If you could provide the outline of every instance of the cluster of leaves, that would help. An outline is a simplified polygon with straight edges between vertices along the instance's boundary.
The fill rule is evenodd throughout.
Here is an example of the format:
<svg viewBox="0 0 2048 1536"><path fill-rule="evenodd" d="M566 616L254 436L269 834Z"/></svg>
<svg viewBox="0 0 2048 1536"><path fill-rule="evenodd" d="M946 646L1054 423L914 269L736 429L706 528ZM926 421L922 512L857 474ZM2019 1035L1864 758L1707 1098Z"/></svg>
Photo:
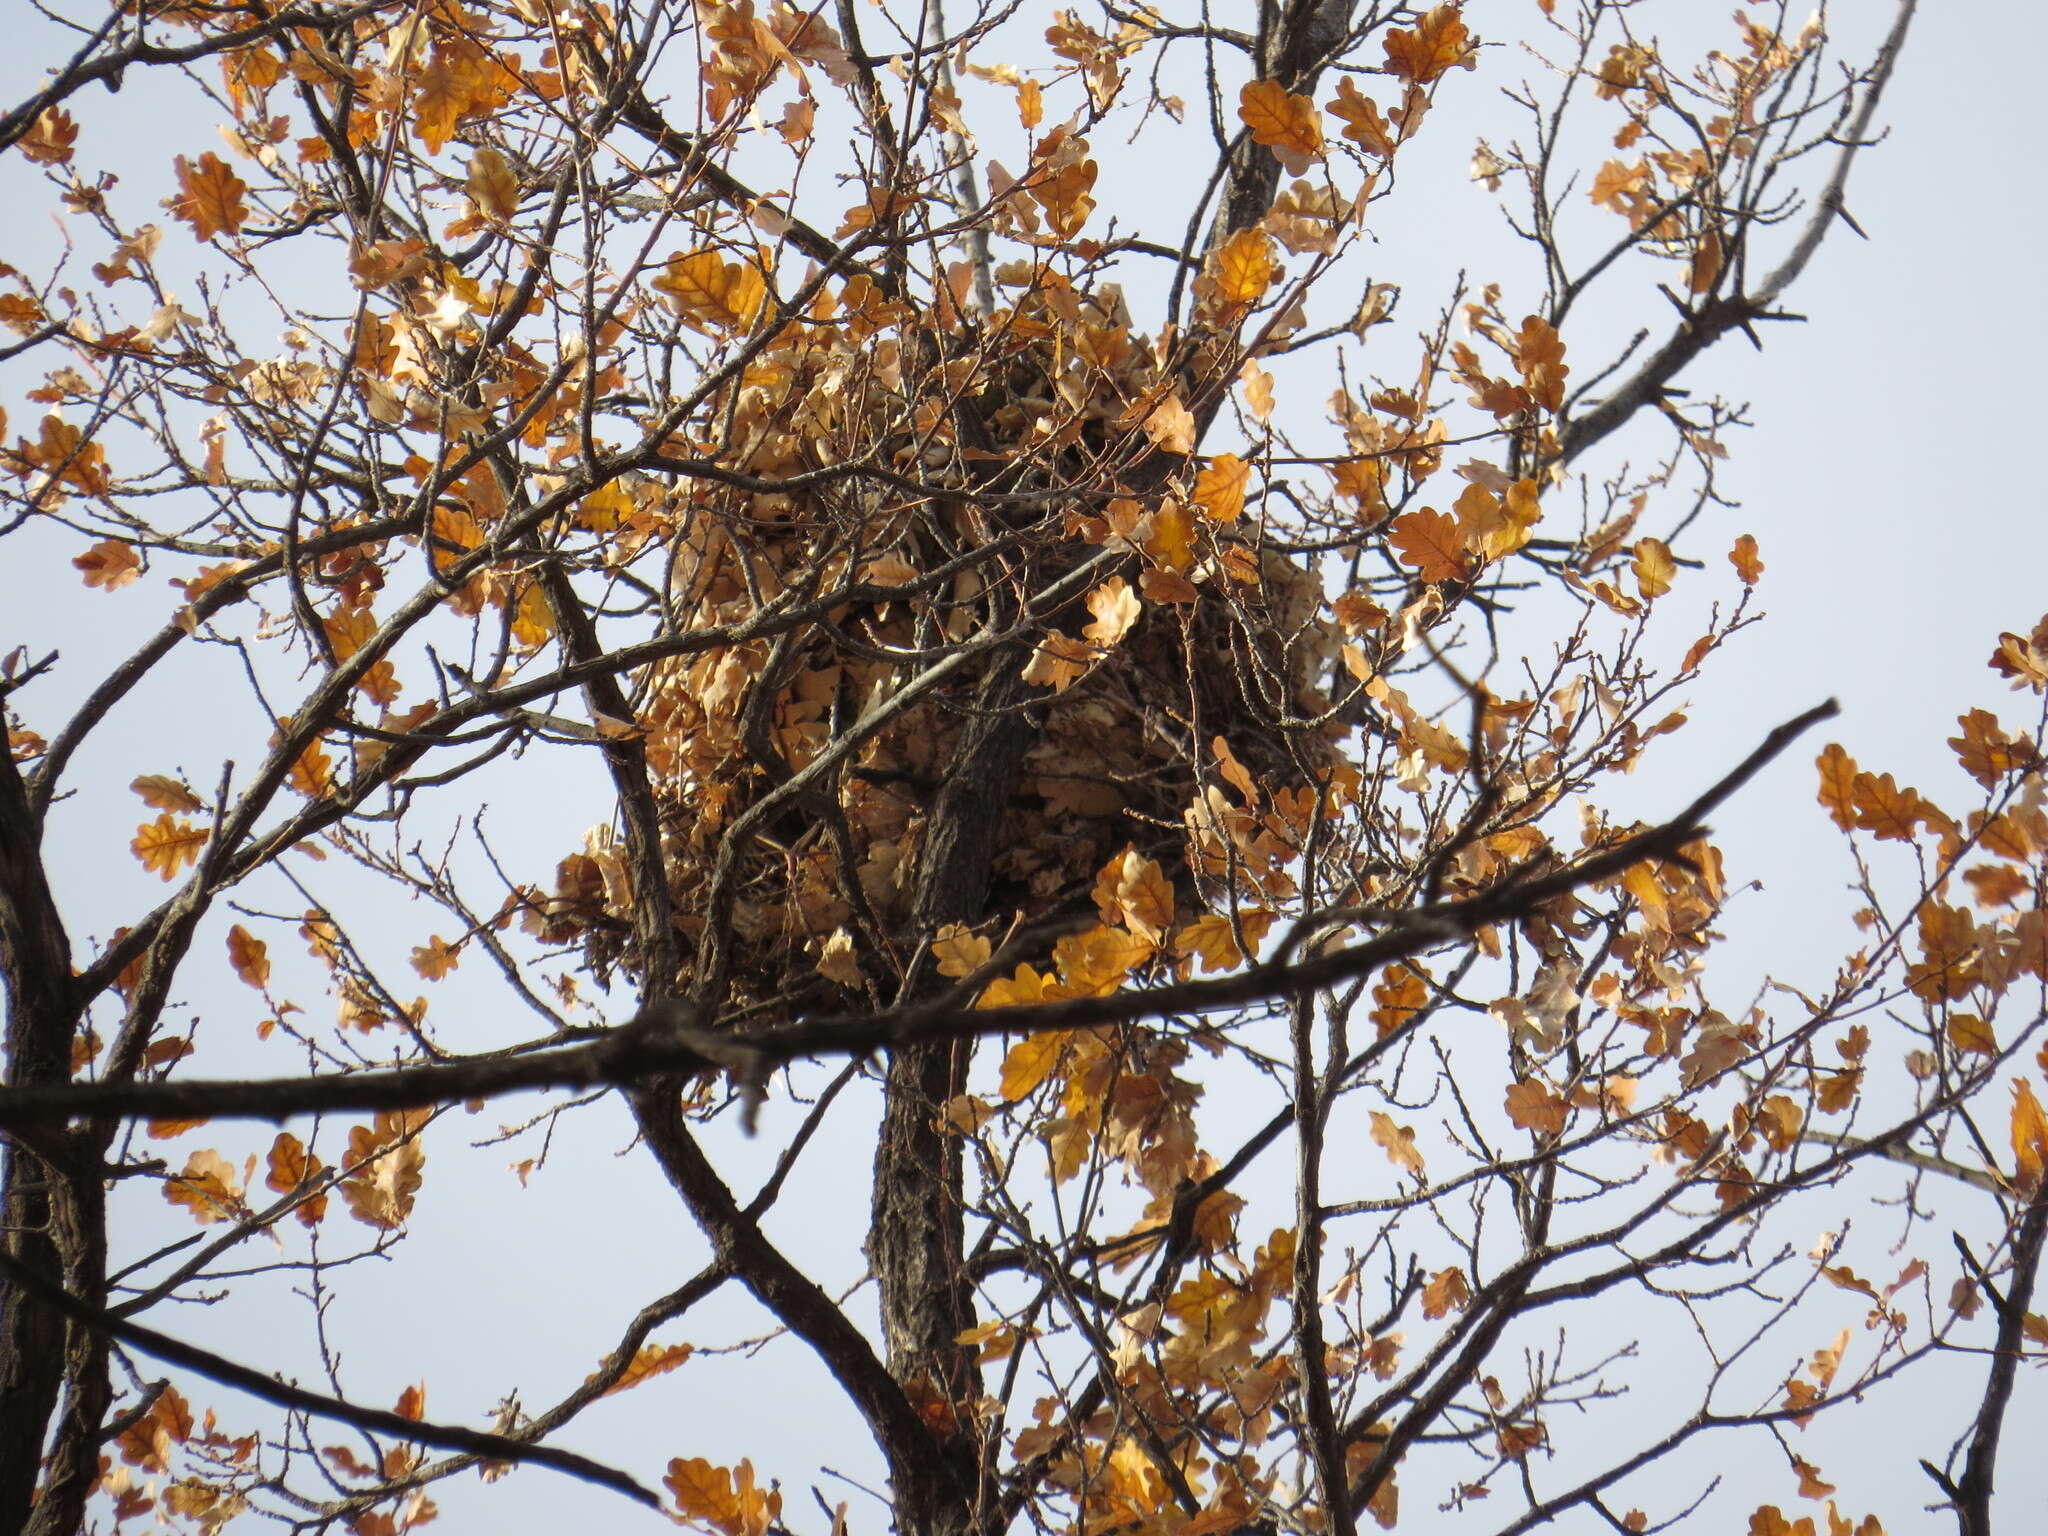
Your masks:
<svg viewBox="0 0 2048 1536"><path fill-rule="evenodd" d="M595 1401L683 1368L697 1347L648 1337L732 1281L824 1364L878 1448L906 1532L1115 1529L1142 1536L1396 1525L1402 1484L1458 1510L1519 1493L1518 1530L1584 1507L1629 1530L1685 1511L1638 1476L1714 1430L1778 1437L1988 1327L2008 1358L2048 1345L2023 1286L2043 1247L2048 1123L2031 1081L2048 972L2041 725L1969 712L1953 745L1978 797L1952 812L1827 748L1820 797L1855 859L1862 940L1829 988L1717 1008L1708 967L1733 883L1695 816L1652 828L1602 812L1603 794L1687 723L1675 700L1750 623L1763 555L1747 534L1710 563L1693 552L1734 411L1666 388L1717 337L1765 324L1834 214L1890 64L1833 79L1820 34L1739 22L1738 48L1678 73L1615 3L1540 18L1559 60L1531 142L1475 156L1478 179L1527 191L1540 278L1452 290L1410 352L1389 337L1402 294L1358 272L1408 149L1487 57L1460 6L1262 5L1257 36L1135 12L884 16L743 1L315 0L275 11L174 0L108 29L0 132L64 208L95 280L0 264L0 315L42 421L0 452L12 535L54 533L84 587L161 627L66 711L38 700L65 672L27 647L11 657L0 799L9 997L39 1021L10 1038L12 1090L79 1089L63 1156L9 1119L10 1287L53 1276L83 1308L70 1352L6 1335L37 1427L66 1390L113 1413L109 1340L129 1315L200 1287L289 1216L324 1273L343 1212L384 1251L416 1215L435 1118L506 1058L579 1062L547 1085L613 1085L707 1241L704 1274L640 1312L588 1381L482 1437L427 1423L423 1387L387 1415L295 1395L282 1432L229 1439L168 1386L126 1407L111 1454L92 1423L0 1458L0 1506L73 1520L96 1490L118 1525L147 1513L207 1531L252 1508L394 1534L433 1518L429 1486L471 1467L493 1480ZM191 652L223 667L220 775L122 763L148 813L127 846L171 894L150 909L76 915L49 890L67 783ZM1783 1298L1766 1224L1887 1160L1989 1190L1998 1213L1938 1300L1928 1259L1880 1287L1846 1266L1839 1227ZM215 1096L237 1117L348 1110L257 1143L130 1160L98 1090L175 1095L200 1044L171 999L209 974L240 978L300 1073ZM762 1232L761 1219L859 1071L884 1080L875 1170L875 1339ZM1589 1328L1525 1353L1538 1318L1622 1296L1687 1310L1708 1365L1671 1429L1540 1480L1571 1419L1626 1390L1625 1350ZM154 167L172 229L140 220L66 104L88 80L193 69L228 143ZM1582 360L1572 315L1635 256L1685 265L1674 329L1653 355ZM784 1529L782 1445L729 1468L677 1455L662 1507L720 1536ZM1216 151L1170 220L1109 217L1113 137L1166 120ZM1590 180L1624 232L1583 253L1559 229L1561 104L1590 96L1620 153ZM100 1179L113 1166L150 1176L205 1240L110 1266ZM714 1122L733 1102L791 1129L774 1177L743 1204L713 1166ZM758 1055L820 1015L876 1025L844 1066L797 1066L771 1109ZM1988 1495L2010 1372L1938 1480L1960 1513ZM1671 430L1650 469L1592 482L1580 460L1640 413ZM579 835L553 829L553 768L596 763L616 805ZM601 1053L678 1016L697 1069L644 1080ZM1810 152L1845 144L1778 267L1756 261ZM2022 690L2048 687L2048 625L2001 638L1992 666ZM491 980L535 1025L483 1044L468 1008ZM1798 1491L1854 1536L1818 1466L1785 1451ZM1821 1321L1836 1290L1867 1299L1866 1349ZM316 1411L382 1436L374 1460L316 1438ZM1785 1370L1759 1402L1727 1362L1771 1351ZM1285 1211L1252 1170L1276 1144L1294 1152ZM1713 594L1705 630L1671 635L1680 588ZM166 1108L137 1132L163 1143L206 1122ZM535 1176L571 1094L533 1120ZM1978 1122L2009 1093L2009 1157ZM1202 83L1196 111L1159 85L1174 70ZM441 914L399 935L394 895ZM526 838L512 795L569 848ZM1766 1505L1753 1532L1815 1530ZM200 314L169 287L197 264ZM107 931L79 966L68 934Z"/></svg>

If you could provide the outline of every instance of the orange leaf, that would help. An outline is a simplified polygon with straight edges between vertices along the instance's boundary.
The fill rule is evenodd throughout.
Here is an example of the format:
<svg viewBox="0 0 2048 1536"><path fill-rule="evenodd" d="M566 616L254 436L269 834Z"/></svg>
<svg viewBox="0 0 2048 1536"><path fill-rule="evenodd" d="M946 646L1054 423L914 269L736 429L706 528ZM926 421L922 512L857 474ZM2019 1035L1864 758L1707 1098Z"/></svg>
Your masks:
<svg viewBox="0 0 2048 1536"><path fill-rule="evenodd" d="M1453 1310L1460 1310L1469 1302L1471 1295L1470 1287L1461 1269L1455 1266L1436 1273L1425 1286L1422 1297L1424 1318L1437 1321Z"/></svg>
<svg viewBox="0 0 2048 1536"><path fill-rule="evenodd" d="M1547 1084L1532 1079L1511 1084L1506 1093L1506 1108L1512 1124L1544 1136L1556 1136L1562 1133L1568 1120L1570 1109L1568 1102L1557 1096Z"/></svg>
<svg viewBox="0 0 2048 1536"><path fill-rule="evenodd" d="M28 132L16 141L21 153L32 163L44 165L59 165L71 161L78 130L77 124L70 114L58 107L50 107L43 111Z"/></svg>
<svg viewBox="0 0 2048 1536"><path fill-rule="evenodd" d="M1738 538L1730 552L1729 559L1742 582L1747 586L1755 585L1765 568L1764 562L1760 561L1757 540L1751 535L1745 534Z"/></svg>
<svg viewBox="0 0 2048 1536"><path fill-rule="evenodd" d="M194 812L203 808L203 802L182 782L165 775L140 775L131 782L130 788L152 808L173 812Z"/></svg>
<svg viewBox="0 0 2048 1536"><path fill-rule="evenodd" d="M1460 580L1466 573L1466 560L1462 536L1455 519L1448 514L1425 507L1395 519L1389 530L1389 541L1405 563L1415 568L1421 579L1427 582Z"/></svg>
<svg viewBox="0 0 2048 1536"><path fill-rule="evenodd" d="M1565 349L1555 329L1540 316L1531 315L1525 318L1517 338L1516 355L1517 367L1533 398L1546 409L1554 412L1562 408L1564 381L1570 370L1564 362Z"/></svg>
<svg viewBox="0 0 2048 1536"><path fill-rule="evenodd" d="M164 204L175 218L192 225L196 239L206 241L221 233L237 235L248 213L243 199L248 187L230 167L210 151L194 163L179 155L174 162L181 195Z"/></svg>
<svg viewBox="0 0 2048 1536"><path fill-rule="evenodd" d="M1259 228L1247 228L1236 232L1214 253L1213 262L1217 297L1229 308L1248 308L1257 303L1271 285L1276 275L1272 239Z"/></svg>
<svg viewBox="0 0 2048 1536"><path fill-rule="evenodd" d="M1198 474L1191 498L1210 522L1229 524L1236 522L1243 512L1245 490L1250 466L1233 452L1217 456Z"/></svg>
<svg viewBox="0 0 2048 1536"><path fill-rule="evenodd" d="M1425 1175L1425 1162L1416 1145L1416 1131L1411 1127L1400 1126L1383 1112L1373 1110L1370 1114L1371 1140L1386 1152L1389 1161L1413 1174L1419 1180Z"/></svg>
<svg viewBox="0 0 2048 1536"><path fill-rule="evenodd" d="M1384 39L1387 72L1417 85L1430 85L1453 67L1476 68L1478 40L1470 35L1462 21L1459 5L1441 3L1419 17L1414 30L1392 29Z"/></svg>
<svg viewBox="0 0 2048 1536"><path fill-rule="evenodd" d="M242 1190L237 1180L235 1169L218 1152L209 1149L192 1154L181 1173L167 1176L163 1186L164 1199L173 1204L186 1207L201 1225L235 1219L246 1213Z"/></svg>
<svg viewBox="0 0 2048 1536"><path fill-rule="evenodd" d="M2020 1079L2013 1084L2015 1100L2011 1116L2011 1140L2015 1155L2015 1186L2022 1194L2031 1195L2040 1188L2045 1166L2048 1166L2048 1117L2028 1081Z"/></svg>
<svg viewBox="0 0 2048 1536"><path fill-rule="evenodd" d="M317 1157L312 1155L296 1136L288 1132L281 1132L275 1139L267 1158L266 1187L281 1194L289 1194L299 1189L322 1171L324 1166ZM320 1202L324 1208L324 1195Z"/></svg>
<svg viewBox="0 0 2048 1536"><path fill-rule="evenodd" d="M485 146L477 149L469 165L466 188L479 213L488 220L501 224L509 220L516 210L519 194L518 180L504 154L493 147Z"/></svg>
<svg viewBox="0 0 2048 1536"><path fill-rule="evenodd" d="M608 1396L623 1392L657 1376L676 1369L692 1355L693 1347L686 1343L667 1346L645 1345L640 1348L618 1378L602 1395Z"/></svg>
<svg viewBox="0 0 2048 1536"><path fill-rule="evenodd" d="M73 559L72 564L84 573L85 585L112 592L136 580L140 569L140 561L132 546L115 540L103 540L94 544L89 550Z"/></svg>
<svg viewBox="0 0 2048 1536"><path fill-rule="evenodd" d="M1383 159L1390 159L1395 153L1401 135L1383 116L1376 102L1360 93L1347 75L1339 79L1337 95L1329 110L1346 124L1342 135L1368 152Z"/></svg>
<svg viewBox="0 0 2048 1536"><path fill-rule="evenodd" d="M1852 791L1858 772L1855 762L1838 743L1830 743L1815 760L1820 773L1819 802L1827 809L1836 825L1844 831L1851 830L1855 825Z"/></svg>
<svg viewBox="0 0 2048 1536"><path fill-rule="evenodd" d="M1982 709L1975 709L1958 718L1964 734L1947 739L1966 771L1985 788L1991 788L2007 774L2036 766L2040 760L2032 742L2023 737L2008 737L1993 714Z"/></svg>
<svg viewBox="0 0 2048 1536"><path fill-rule="evenodd" d="M1067 1031L1050 1031L1027 1037L1011 1048L1004 1061L1001 1076L1001 1093L1006 1102L1015 1103L1029 1096L1052 1074L1059 1062L1068 1040Z"/></svg>
<svg viewBox="0 0 2048 1536"><path fill-rule="evenodd" d="M231 964L237 975L248 985L260 991L266 987L270 976L270 963L267 957L267 945L238 923L230 929L227 938L227 947Z"/></svg>
<svg viewBox="0 0 2048 1536"><path fill-rule="evenodd" d="M438 981L458 966L461 944L450 946L438 935L432 935L426 945L414 947L410 958L413 969L425 979Z"/></svg>
<svg viewBox="0 0 2048 1536"><path fill-rule="evenodd" d="M1240 91L1240 118L1251 130L1254 142L1272 149L1291 175L1302 175L1310 161L1322 157L1324 141L1319 115L1312 97L1292 95L1276 80L1258 80L1246 83Z"/></svg>
<svg viewBox="0 0 2048 1536"><path fill-rule="evenodd" d="M186 865L195 864L210 835L206 828L163 814L153 823L140 826L130 848L146 869L158 874L168 883Z"/></svg>

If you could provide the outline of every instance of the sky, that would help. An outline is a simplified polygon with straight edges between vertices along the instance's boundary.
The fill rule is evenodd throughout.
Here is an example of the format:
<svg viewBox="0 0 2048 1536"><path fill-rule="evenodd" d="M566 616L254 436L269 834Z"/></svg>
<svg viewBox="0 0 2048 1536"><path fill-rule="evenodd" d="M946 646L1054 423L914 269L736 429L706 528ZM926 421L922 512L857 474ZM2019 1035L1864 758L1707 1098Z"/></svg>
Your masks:
<svg viewBox="0 0 2048 1536"><path fill-rule="evenodd" d="M1984 664L2000 629L2027 630L2048 604L2048 513L2026 444L2037 440L2037 365L2047 341L2035 69L2048 52L2048 11L2011 0L1923 8L1881 115L1889 136L1860 161L1848 205L1868 238L1831 237L1791 299L1807 323L1770 327L1762 352L1724 344L1688 382L1749 401L1755 429L1730 438L1725 490L1741 501L1703 548L1753 532L1768 568L1759 594L1769 622L1741 639L1684 700L1693 722L1642 767L1632 788L1646 817L1682 804L1781 721L1830 696L1844 711L1827 729L1863 763L1940 796L1961 782L1944 740L1972 704L2024 715ZM597 1108L563 1126L554 1164L524 1187L500 1165L531 1154L531 1144L475 1160L490 1173L429 1183L412 1233L393 1259L370 1255L340 1272L329 1316L354 1392L381 1404L420 1376L434 1382L433 1416L478 1424L515 1383L540 1403L592 1370L633 1308L701 1263L701 1248L616 1110ZM772 1344L694 1360L680 1372L593 1410L564 1443L654 1474L670 1455L783 1460L791 1515L816 1516L803 1485L818 1462L872 1487L880 1473L857 1432L809 1411L832 1391L797 1348ZM1716 829L1731 872L1757 886L1730 910L1729 997L1767 975L1824 986L1844 950L1851 870L1814 801L1809 750L1780 761L1722 815ZM1465 84L1458 109L1440 108L1402 174L1442 190L1426 222L1401 198L1386 236L1388 272L1407 275L1416 324L1438 304L1442 277L1484 246L1501 264L1475 279L1516 277L1492 196L1463 176L1473 137L1510 138L1512 117ZM0 650L57 635L81 680L161 619L161 610L49 583L38 562L0 563ZM1937 1442L1872 1430L1915 1418L1898 1404L1815 1428L1850 1507L1881 1511L1893 1534L1949 1528L1913 1460ZM869 1151L854 1133L805 1166L772 1227L832 1290L858 1281ZM653 1531L653 1518L544 1471L526 1470L513 1497L460 1478L438 1491L445 1530L541 1531L571 1520ZM169 1308L161 1325L254 1363L310 1372L304 1300L273 1282L239 1288L231 1305ZM95 913L155 894L127 861L124 838L96 837L90 793L57 820L66 906ZM137 91L85 102L111 165L159 180L174 148ZM2004 1510L2048 1507L2048 1468L2027 1453L2027 1430L2048 1415L2048 1384L2023 1378L2003 1468ZM563 759L558 800L510 834L559 851L603 812L586 766ZM124 744L146 737L167 761L207 762L205 712L149 710L123 722ZM1725 35L1726 7L1675 0L1646 9L1677 53L1687 37ZM53 53L33 25L0 58L0 103L22 98ZM1892 9L1863 0L1834 7L1831 20L1845 57L1865 56ZM31 268L55 236L15 203L0 227L0 258ZM190 1231L149 1192L122 1193L128 1243ZM1933 1416L1975 1391L1975 1363L1962 1362L1911 1389ZM760 1315L720 1299L688 1336L747 1342ZM1107 204L1143 210L1145 167L1106 160ZM450 1131L452 1146L522 1117L519 1104L500 1104ZM855 1529L880 1529L876 1507L849 1484L818 1477L828 1499L851 1498ZM81 764L86 784L116 789L134 769L112 759ZM773 1152L726 1129L714 1137L735 1166ZM1505 0L1470 8L1481 35L1512 29ZM0 394L15 432L34 414L3 367ZM205 996L194 1011L247 1024L244 999ZM1478 79L1489 90L1523 73L1511 60L1490 56ZM1402 1529L1452 1529L1419 1503ZM1775 1468L1754 1474L1763 1498L1785 1491ZM1748 1469L1720 1467L1739 1494ZM291 1070L273 1051L262 1070Z"/></svg>

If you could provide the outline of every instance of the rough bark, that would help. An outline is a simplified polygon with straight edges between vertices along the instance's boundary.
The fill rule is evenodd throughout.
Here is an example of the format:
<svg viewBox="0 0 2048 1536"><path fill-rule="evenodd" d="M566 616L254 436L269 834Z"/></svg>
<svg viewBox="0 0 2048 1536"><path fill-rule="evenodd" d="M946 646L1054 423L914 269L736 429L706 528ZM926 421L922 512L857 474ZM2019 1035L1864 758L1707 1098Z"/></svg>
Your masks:
<svg viewBox="0 0 2048 1536"><path fill-rule="evenodd" d="M69 946L42 864L40 829L11 755L0 750L0 974L6 988L6 1084L11 1087L65 1083L69 1075L69 1044L77 1013ZM67 1328L60 1318L0 1281L0 1532L27 1529L45 1441L64 1384ZM0 1181L0 1237L11 1257L52 1282L63 1284L66 1265L61 1233L77 1226L68 1133L53 1129L30 1140L19 1134L8 1138Z"/></svg>
<svg viewBox="0 0 2048 1536"><path fill-rule="evenodd" d="M947 1481L971 1488L980 1482L978 1439L963 1414L977 1395L974 1351L955 1342L974 1320L971 1286L966 1276L963 1170L960 1139L943 1131L938 1116L947 1100L965 1090L972 1043L939 1041L906 1046L890 1053L875 1168L868 1254L879 1290L886 1359L892 1375L918 1399L933 1404L936 1455L949 1463ZM1033 728L1020 703L1030 690L1019 678L1020 658L1001 652L983 678L957 754L931 808L914 909L914 934L927 937L947 922L971 924L983 918L1003 810L1015 788ZM919 1507L898 1487L897 1528L907 1534L958 1532L973 1528L975 1509ZM940 981L928 971L912 977L912 993ZM942 1404L953 1405L960 1418L947 1433Z"/></svg>

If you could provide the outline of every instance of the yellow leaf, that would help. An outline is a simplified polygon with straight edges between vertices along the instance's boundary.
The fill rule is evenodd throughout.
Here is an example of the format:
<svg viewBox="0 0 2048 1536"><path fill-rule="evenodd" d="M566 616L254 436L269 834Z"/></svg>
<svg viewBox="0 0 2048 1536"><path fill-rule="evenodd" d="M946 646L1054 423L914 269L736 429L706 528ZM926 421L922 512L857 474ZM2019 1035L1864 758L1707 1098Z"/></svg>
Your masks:
<svg viewBox="0 0 2048 1536"><path fill-rule="evenodd" d="M1635 547L1632 567L1641 595L1646 599L1655 599L1670 590L1676 567L1669 548L1663 541L1653 538L1643 538Z"/></svg>
<svg viewBox="0 0 2048 1536"><path fill-rule="evenodd" d="M1048 1031L1022 1039L1006 1054L1001 1073L1001 1093L1006 1102L1015 1103L1030 1095L1054 1072L1061 1058L1069 1038L1068 1031Z"/></svg>
<svg viewBox="0 0 2048 1536"><path fill-rule="evenodd" d="M130 848L146 869L158 874L167 882L175 878L181 869L196 862L210 835L206 828L163 814L153 823L140 826Z"/></svg>
<svg viewBox="0 0 2048 1536"><path fill-rule="evenodd" d="M947 924L940 928L932 948L932 954L941 975L957 979L971 975L989 960L992 946L987 938L972 933L960 924Z"/></svg>
<svg viewBox="0 0 2048 1536"><path fill-rule="evenodd" d="M666 295L685 321L704 329L739 331L749 328L766 300L766 285L762 273L751 263L727 262L717 249L708 248L671 257L651 286Z"/></svg>
<svg viewBox="0 0 2048 1536"><path fill-rule="evenodd" d="M1228 308L1250 308L1265 294L1275 277L1272 239L1258 228L1247 228L1235 232L1212 256L1217 296Z"/></svg>
<svg viewBox="0 0 2048 1536"><path fill-rule="evenodd" d="M1246 83L1240 91L1240 118L1251 130L1254 142L1272 149L1291 175L1301 175L1312 160L1322 157L1324 140L1319 116L1313 98L1289 94L1277 80L1259 80Z"/></svg>
<svg viewBox="0 0 2048 1536"><path fill-rule="evenodd" d="M1237 942L1237 933L1229 917L1219 914L1205 914L1184 926L1175 938L1174 948L1178 954L1198 956L1204 973L1232 970L1244 963L1247 957ZM1256 946L1270 926L1274 914L1263 909L1252 909L1238 914L1246 942Z"/></svg>
<svg viewBox="0 0 2048 1536"><path fill-rule="evenodd" d="M1047 978L1041 976L1030 965L1020 964L1010 978L997 980L989 984L975 1006L981 1009L1031 1005L1050 1000Z"/></svg>

